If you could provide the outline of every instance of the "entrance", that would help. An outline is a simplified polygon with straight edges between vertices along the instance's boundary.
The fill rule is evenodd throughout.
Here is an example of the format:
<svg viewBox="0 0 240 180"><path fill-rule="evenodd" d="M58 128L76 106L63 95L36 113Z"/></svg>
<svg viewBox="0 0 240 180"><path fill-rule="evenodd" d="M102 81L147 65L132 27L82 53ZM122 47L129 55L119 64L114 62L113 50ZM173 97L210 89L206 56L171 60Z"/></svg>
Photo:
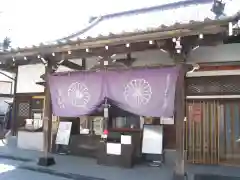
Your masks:
<svg viewBox="0 0 240 180"><path fill-rule="evenodd" d="M187 118L185 129L186 133L186 139L185 143L187 152L187 159L190 163L213 164L235 164L240 165L240 101L235 99L236 100L188 100L186 108Z"/></svg>

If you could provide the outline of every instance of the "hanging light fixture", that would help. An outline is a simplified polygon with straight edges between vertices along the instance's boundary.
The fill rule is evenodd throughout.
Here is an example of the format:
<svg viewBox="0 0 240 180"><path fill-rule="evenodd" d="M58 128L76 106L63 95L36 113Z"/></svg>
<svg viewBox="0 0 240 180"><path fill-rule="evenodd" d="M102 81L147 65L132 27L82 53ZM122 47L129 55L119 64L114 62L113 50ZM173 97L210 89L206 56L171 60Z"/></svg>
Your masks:
<svg viewBox="0 0 240 180"><path fill-rule="evenodd" d="M89 50L90 49L86 48L86 52L89 52Z"/></svg>
<svg viewBox="0 0 240 180"><path fill-rule="evenodd" d="M108 50L110 48L107 46L105 46L105 49Z"/></svg>
<svg viewBox="0 0 240 180"><path fill-rule="evenodd" d="M27 60L27 57L25 55L24 60Z"/></svg>
<svg viewBox="0 0 240 180"><path fill-rule="evenodd" d="M53 51L52 56L55 56L55 53Z"/></svg>
<svg viewBox="0 0 240 180"><path fill-rule="evenodd" d="M229 22L228 27L228 35L231 36L233 35L233 23L231 22Z"/></svg>
<svg viewBox="0 0 240 180"><path fill-rule="evenodd" d="M193 51L199 48L199 45L195 46L192 50Z"/></svg>
<svg viewBox="0 0 240 180"><path fill-rule="evenodd" d="M181 38L178 38L175 43L176 43L175 48L177 53L180 54L181 52L182 47L181 42Z"/></svg>
<svg viewBox="0 0 240 180"><path fill-rule="evenodd" d="M151 40L149 40L149 44L151 45L155 43Z"/></svg>
<svg viewBox="0 0 240 180"><path fill-rule="evenodd" d="M181 54L181 49L177 49L176 52L179 54Z"/></svg>
<svg viewBox="0 0 240 180"><path fill-rule="evenodd" d="M61 60L56 64L60 65L66 60L62 59L64 60Z"/></svg>
<svg viewBox="0 0 240 180"><path fill-rule="evenodd" d="M128 44L127 42L126 47L128 47L129 49L130 45L129 42Z"/></svg>
<svg viewBox="0 0 240 180"><path fill-rule="evenodd" d="M199 39L203 39L204 35L203 37L203 34L199 34Z"/></svg>
<svg viewBox="0 0 240 180"><path fill-rule="evenodd" d="M72 53L69 49L68 54L70 55Z"/></svg>
<svg viewBox="0 0 240 180"><path fill-rule="evenodd" d="M47 61L43 58L41 58L41 61L44 63L42 64L47 64Z"/></svg>

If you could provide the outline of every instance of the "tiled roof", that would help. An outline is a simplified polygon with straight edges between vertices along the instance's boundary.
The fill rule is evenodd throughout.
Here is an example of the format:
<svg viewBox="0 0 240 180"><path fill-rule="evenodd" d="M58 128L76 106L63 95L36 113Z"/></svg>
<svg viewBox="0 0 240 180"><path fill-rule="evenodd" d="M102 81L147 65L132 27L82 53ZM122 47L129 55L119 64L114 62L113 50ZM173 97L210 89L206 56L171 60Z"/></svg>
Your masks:
<svg viewBox="0 0 240 180"><path fill-rule="evenodd" d="M69 36L54 41L44 42L40 44L33 44L33 47L45 47L60 44L64 45L68 44L68 41L79 42L88 39L92 40L104 37L108 38L109 37L126 35L134 33L141 33L155 31L164 31L165 28L178 28L178 25L187 25L194 23L201 23L207 21L215 21L215 14L211 11L213 3L213 0L183 0L181 1L173 2L169 4L162 5L140 9L123 12L96 17L87 27ZM225 16L222 17L222 19L232 17L238 13L240 9L240 0L226 0L225 12ZM19 47L22 49L31 49L32 47Z"/></svg>
<svg viewBox="0 0 240 180"><path fill-rule="evenodd" d="M106 36L116 35L120 35L128 33L139 32L145 32L155 30L161 30L164 28L169 27L176 26L180 24L188 24L196 22L202 22L211 20L215 20L215 16L211 9L212 9L213 1L211 0L189 0L170 4L153 7L144 9L136 10L114 14L106 15L95 19L94 24L91 28L88 28L88 30L79 32L71 36L62 39L63 42L67 40L74 41L90 38L96 38ZM225 12L226 17L232 16L236 14L240 8L235 6L229 2L226 6L227 12Z"/></svg>

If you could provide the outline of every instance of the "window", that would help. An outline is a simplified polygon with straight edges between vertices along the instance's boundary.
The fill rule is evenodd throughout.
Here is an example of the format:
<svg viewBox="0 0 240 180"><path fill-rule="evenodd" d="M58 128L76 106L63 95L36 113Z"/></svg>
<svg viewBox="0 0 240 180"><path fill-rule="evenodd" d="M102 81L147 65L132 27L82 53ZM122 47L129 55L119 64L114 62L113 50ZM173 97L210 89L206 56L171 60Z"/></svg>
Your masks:
<svg viewBox="0 0 240 180"><path fill-rule="evenodd" d="M140 129L140 117L138 116L128 116L126 117L116 117L112 119L112 128L127 128L136 129Z"/></svg>
<svg viewBox="0 0 240 180"><path fill-rule="evenodd" d="M101 135L103 132L103 117L93 116L84 116L80 117L80 134L89 134L90 132L94 132L94 134L99 135Z"/></svg>

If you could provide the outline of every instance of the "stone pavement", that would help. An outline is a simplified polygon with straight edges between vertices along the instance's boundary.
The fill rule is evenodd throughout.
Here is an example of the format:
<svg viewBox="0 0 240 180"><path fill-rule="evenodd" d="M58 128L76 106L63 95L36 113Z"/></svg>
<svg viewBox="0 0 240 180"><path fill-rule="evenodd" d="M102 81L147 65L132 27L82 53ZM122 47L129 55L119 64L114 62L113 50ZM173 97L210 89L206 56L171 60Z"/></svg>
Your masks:
<svg viewBox="0 0 240 180"><path fill-rule="evenodd" d="M43 154L40 152L32 151L17 149L19 148L8 147L0 147L0 159L9 159L22 162L18 167L18 171L22 170L36 172L60 177L64 177L69 179L82 180L135 180L133 179L144 180L149 179L153 180L157 180L161 179L166 180L170 179L172 174L170 169L164 167L160 168L151 168L144 166L139 166L133 169L123 169L116 167L111 167L101 166L96 164L96 160L88 158L85 158L62 155L53 155L56 161L56 165L48 167L41 167L37 165L37 159Z"/></svg>
<svg viewBox="0 0 240 180"><path fill-rule="evenodd" d="M27 180L29 175L33 177L34 175L34 180L36 180L35 175L44 178L47 180L57 179L64 180L68 179L79 180L144 180L148 179L155 180L170 180L172 176L173 170L173 166L169 165L164 165L161 167L149 167L145 165L136 166L132 169L124 169L116 167L111 167L101 166L96 164L96 160L88 158L76 157L71 156L67 155L53 155L56 161L56 165L48 167L41 167L37 165L37 159L42 156L42 152L23 150L19 149L13 146L2 146L0 149L0 162L5 159L10 159L14 162L17 162L17 168L7 173L0 174L0 178L6 176L6 179L10 177L11 180L15 180L14 176L20 177L23 176L22 179ZM210 166L192 165L188 165L186 168L188 175L189 175L188 180L192 180L194 174L205 174L203 173L212 174L230 176L240 177L240 173L239 168L236 168L224 166Z"/></svg>
<svg viewBox="0 0 240 180"><path fill-rule="evenodd" d="M61 177L59 177L47 174L30 171L26 170L20 169L19 168L23 162L19 161L10 160L6 159L0 159L0 179L9 180L44 180L69 180L69 179Z"/></svg>

